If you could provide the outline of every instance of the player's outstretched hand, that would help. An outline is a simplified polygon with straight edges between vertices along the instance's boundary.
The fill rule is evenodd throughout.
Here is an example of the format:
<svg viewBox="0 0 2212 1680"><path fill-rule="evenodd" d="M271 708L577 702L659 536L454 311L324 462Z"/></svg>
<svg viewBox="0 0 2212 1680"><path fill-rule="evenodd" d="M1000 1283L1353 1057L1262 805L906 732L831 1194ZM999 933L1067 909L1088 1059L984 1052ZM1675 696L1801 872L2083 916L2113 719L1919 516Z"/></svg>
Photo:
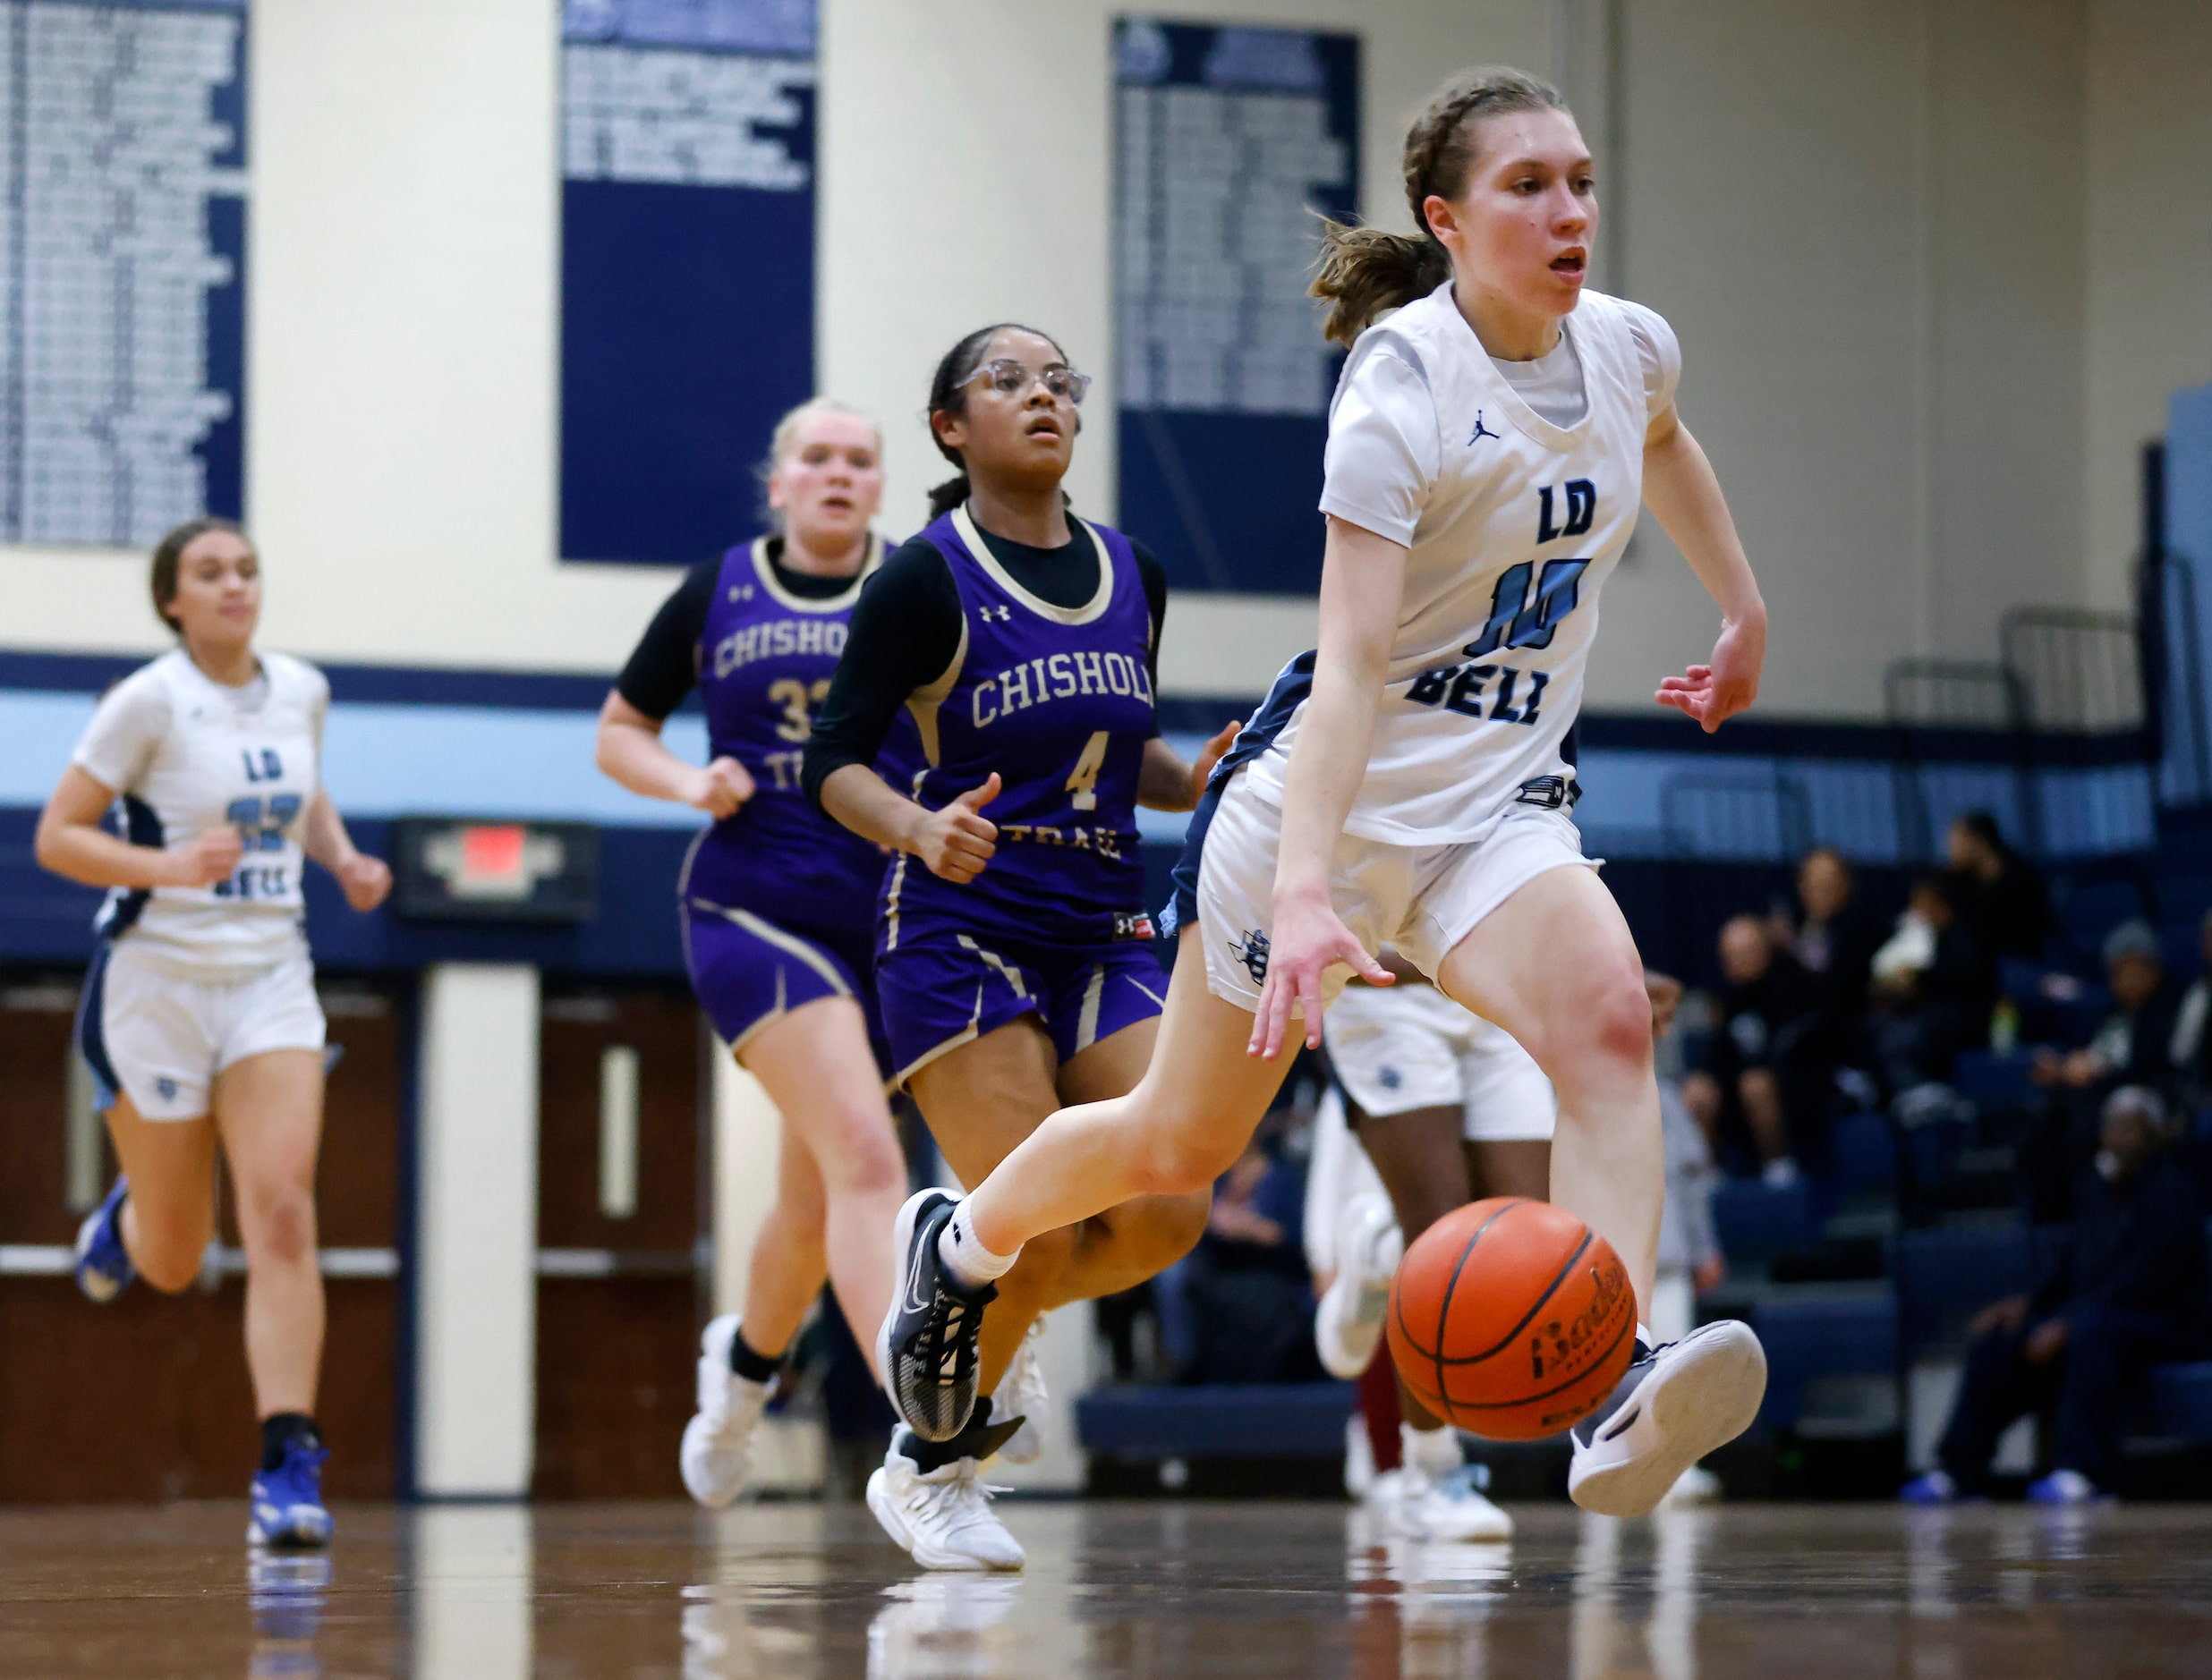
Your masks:
<svg viewBox="0 0 2212 1680"><path fill-rule="evenodd" d="M728 818L754 795L755 782L741 761L727 756L717 758L693 776L684 802L719 819Z"/></svg>
<svg viewBox="0 0 2212 1680"><path fill-rule="evenodd" d="M187 887L211 887L228 878L238 865L244 850L242 838L235 827L226 826L201 832L191 841L168 852L169 866L173 878L167 885Z"/></svg>
<svg viewBox="0 0 2212 1680"><path fill-rule="evenodd" d="M1241 720L1232 720L1205 743L1199 752L1193 767L1191 804L1194 809L1204 794L1210 777L1215 767L1234 743L1243 726Z"/></svg>
<svg viewBox="0 0 2212 1680"><path fill-rule="evenodd" d="M935 876L964 885L981 873L995 853L996 826L979 814L982 807L996 798L1001 788L1000 776L992 771L983 784L958 796L940 810L926 813L916 828L911 847Z"/></svg>
<svg viewBox="0 0 2212 1680"><path fill-rule="evenodd" d="M1765 625L1731 623L1724 625L1708 665L1691 665L1683 675L1663 678L1654 698L1657 703L1680 711L1700 724L1706 733L1714 733L1724 720L1749 708L1757 695L1764 654Z"/></svg>
<svg viewBox="0 0 2212 1680"><path fill-rule="evenodd" d="M381 859L355 852L334 871L350 907L354 911L364 913L374 910L384 901L391 889L392 877L389 868Z"/></svg>
<svg viewBox="0 0 2212 1680"><path fill-rule="evenodd" d="M1318 1048L1322 1041L1322 977L1327 969L1340 962L1371 984L1384 986L1394 983L1394 976L1370 954L1326 901L1276 900L1273 928L1267 953L1266 975L1247 1052L1266 1060L1275 1059L1289 1039L1292 1008L1302 1012L1306 1048Z"/></svg>

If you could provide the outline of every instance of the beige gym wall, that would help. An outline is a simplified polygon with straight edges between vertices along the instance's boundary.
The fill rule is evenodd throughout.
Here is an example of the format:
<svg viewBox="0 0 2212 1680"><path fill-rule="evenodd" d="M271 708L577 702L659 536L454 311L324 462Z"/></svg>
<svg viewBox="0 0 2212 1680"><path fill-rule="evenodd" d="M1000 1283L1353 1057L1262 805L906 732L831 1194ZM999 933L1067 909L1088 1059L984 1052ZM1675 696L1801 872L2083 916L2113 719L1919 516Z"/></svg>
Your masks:
<svg viewBox="0 0 2212 1680"><path fill-rule="evenodd" d="M2212 9L2190 0L1880 0L1782 7L1754 0L1212 1L1195 15L1357 29L1365 43L1364 197L1376 216L1402 225L1395 156L1405 115L1444 71L1474 59L1512 59L1565 77L1608 169L1609 271L1676 321L1689 360L1683 409L1717 461L1777 613L1766 705L1777 714L1869 715L1884 660L1909 652L1988 653L1995 614L2011 601L2111 598L2133 536L2135 442L2156 429L2165 390L2211 376L2206 101ZM326 659L608 670L670 581L668 572L558 564L554 557L558 62L553 0L256 0L248 477L251 519L271 564L268 640ZM908 528L939 469L917 416L930 365L958 332L1001 314L1038 319L1102 378L1074 486L1083 505L1111 516L1110 0L824 0L821 354L825 386L880 411L890 428L890 528ZM0 644L36 648L157 648L139 556L0 550ZM1709 646L1712 611L1662 540L1647 537L1612 592L1592 683L1598 704L1641 707L1656 675ZM1171 689L1249 689L1308 630L1311 608L1212 599L1178 605L1164 674ZM1625 47L1617 83L1604 74L1608 43Z"/></svg>

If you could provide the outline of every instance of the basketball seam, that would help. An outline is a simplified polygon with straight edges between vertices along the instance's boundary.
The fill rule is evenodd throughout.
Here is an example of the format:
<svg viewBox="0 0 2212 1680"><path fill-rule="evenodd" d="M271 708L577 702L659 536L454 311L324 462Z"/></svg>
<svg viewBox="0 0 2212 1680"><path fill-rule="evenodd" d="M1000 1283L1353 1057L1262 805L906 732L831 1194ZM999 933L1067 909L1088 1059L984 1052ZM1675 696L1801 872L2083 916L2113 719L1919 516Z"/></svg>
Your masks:
<svg viewBox="0 0 2212 1680"><path fill-rule="evenodd" d="M1436 1349L1433 1350L1422 1345L1406 1321L1401 1292L1398 1285L1404 1274L1402 1259L1400 1270L1393 1279L1391 1297L1392 1311L1408 1348L1423 1360L1432 1359L1442 1348L1442 1314L1439 1315L1439 1331ZM1468 1249L1508 1209L1502 1209L1489 1217L1470 1240ZM1466 1262L1464 1251L1460 1264ZM1455 1268L1454 1280L1459 1276Z"/></svg>
<svg viewBox="0 0 2212 1680"><path fill-rule="evenodd" d="M1592 1367L1551 1389L1506 1401L1485 1402L1464 1402L1452 1399L1448 1394L1442 1396L1449 1406L1463 1411L1503 1409L1531 1404L1552 1397L1569 1389L1587 1378L1590 1369L1602 1367L1605 1360L1620 1346L1623 1337L1632 1334L1632 1323L1618 1333Z"/></svg>
<svg viewBox="0 0 2212 1680"><path fill-rule="evenodd" d="M1484 1221L1465 1245L1455 1265L1439 1309L1434 1358L1437 1368L1437 1387L1440 1397L1443 1397L1443 1350L1451 1302L1465 1267L1475 1248L1491 1227L1521 1202L1510 1201Z"/></svg>
<svg viewBox="0 0 2212 1680"><path fill-rule="evenodd" d="M1442 1366L1464 1366L1483 1362L1510 1347L1548 1303L1566 1278L1581 1261L1595 1235L1586 1228L1585 1235L1580 1244L1519 1322L1494 1345L1477 1353L1446 1359L1442 1353L1442 1324L1435 1362L1440 1368L1439 1379L1441 1383Z"/></svg>

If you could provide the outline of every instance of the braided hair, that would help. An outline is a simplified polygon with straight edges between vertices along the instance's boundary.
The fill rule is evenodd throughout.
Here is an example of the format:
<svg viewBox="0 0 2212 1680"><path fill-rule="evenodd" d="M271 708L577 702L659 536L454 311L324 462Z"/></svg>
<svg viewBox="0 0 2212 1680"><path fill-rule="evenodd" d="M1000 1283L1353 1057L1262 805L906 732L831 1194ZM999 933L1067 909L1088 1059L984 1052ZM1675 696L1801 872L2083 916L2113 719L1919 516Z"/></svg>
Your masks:
<svg viewBox="0 0 2212 1680"><path fill-rule="evenodd" d="M1325 339L1348 345L1380 314L1425 295L1451 276L1450 255L1430 229L1423 208L1427 197L1457 198L1479 153L1475 129L1479 120L1504 115L1568 108L1559 90L1540 79L1511 68L1487 66L1463 71L1437 90L1410 126L1404 143L1401 169L1409 208L1420 233L1410 235L1324 221L1323 247L1309 292L1331 304L1323 327Z"/></svg>
<svg viewBox="0 0 2212 1680"><path fill-rule="evenodd" d="M1053 344L1065 361L1065 352L1049 334L1020 323L1006 321L983 327L965 336L941 359L932 378L927 410L931 417L942 411L957 417L965 412L967 382L974 377L993 336L1002 331L1025 332ZM966 502L971 494L971 484L963 454L944 441L931 424L932 438L940 453L957 469L957 476L934 487L930 493L929 518L933 521Z"/></svg>

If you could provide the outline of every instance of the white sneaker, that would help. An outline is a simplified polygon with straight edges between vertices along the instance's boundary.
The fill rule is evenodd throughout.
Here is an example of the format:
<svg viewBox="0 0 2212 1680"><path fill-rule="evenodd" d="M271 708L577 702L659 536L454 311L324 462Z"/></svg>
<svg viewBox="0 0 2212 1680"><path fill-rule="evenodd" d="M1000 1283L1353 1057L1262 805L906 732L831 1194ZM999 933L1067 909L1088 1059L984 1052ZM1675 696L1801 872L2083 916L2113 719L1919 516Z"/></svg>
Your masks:
<svg viewBox="0 0 2212 1680"><path fill-rule="evenodd" d="M740 1323L737 1315L724 1315L711 1319L703 1332L697 1366L697 1410L685 1429L679 1454L682 1480L693 1498L712 1510L725 1508L737 1498L748 1474L753 1439L773 1385L740 1379L730 1368L730 1349Z"/></svg>
<svg viewBox="0 0 2212 1680"><path fill-rule="evenodd" d="M1513 1522L1510 1515L1488 1499L1481 1489L1487 1474L1480 1466L1466 1466L1436 1479L1409 1464L1400 1472L1394 1495L1387 1508L1390 1523L1407 1538L1435 1542L1502 1541L1513 1536Z"/></svg>
<svg viewBox="0 0 2212 1680"><path fill-rule="evenodd" d="M1676 1508L1706 1505L1718 1501L1722 1496L1722 1486L1717 1477L1701 1466L1694 1464L1682 1472L1661 1501L1661 1508Z"/></svg>
<svg viewBox="0 0 2212 1680"><path fill-rule="evenodd" d="M1338 1247L1339 1270L1315 1309L1314 1340L1321 1362L1333 1377L1353 1381L1367 1369L1384 1331L1391 1281L1403 1252L1403 1239L1390 1205L1382 1198L1368 1195L1355 1198L1345 1209Z"/></svg>
<svg viewBox="0 0 2212 1680"><path fill-rule="evenodd" d="M1757 1415L1765 1392L1767 1365L1762 1347L1748 1325L1729 1319L1706 1325L1680 1341L1639 1350L1608 1404L1572 1427L1574 1447L1569 1481L1570 1496L1579 1507L1597 1515L1619 1517L1643 1515L1656 1506L1684 1471L1748 1428Z"/></svg>
<svg viewBox="0 0 2212 1680"><path fill-rule="evenodd" d="M975 1675L1008 1673L1000 1659L1008 1654L993 1633L1020 1604L1024 1583L1014 1578L937 1575L894 1582L882 1595L890 1601L868 1625L867 1680L967 1680Z"/></svg>
<svg viewBox="0 0 2212 1680"><path fill-rule="evenodd" d="M977 1461L966 1457L926 1473L898 1450L896 1437L882 1466L872 1474L865 1491L868 1506L889 1537L923 1567L932 1569L1020 1569L1025 1560L1023 1549L991 1509L991 1489L981 1480Z"/></svg>
<svg viewBox="0 0 2212 1680"><path fill-rule="evenodd" d="M993 1418L1024 1417L1022 1427L1000 1447L998 1455L1013 1464L1032 1464L1042 1456L1044 1447L1043 1427L1049 1398L1042 1365L1041 1345L1046 1320L1042 1313L1033 1322L993 1396Z"/></svg>

